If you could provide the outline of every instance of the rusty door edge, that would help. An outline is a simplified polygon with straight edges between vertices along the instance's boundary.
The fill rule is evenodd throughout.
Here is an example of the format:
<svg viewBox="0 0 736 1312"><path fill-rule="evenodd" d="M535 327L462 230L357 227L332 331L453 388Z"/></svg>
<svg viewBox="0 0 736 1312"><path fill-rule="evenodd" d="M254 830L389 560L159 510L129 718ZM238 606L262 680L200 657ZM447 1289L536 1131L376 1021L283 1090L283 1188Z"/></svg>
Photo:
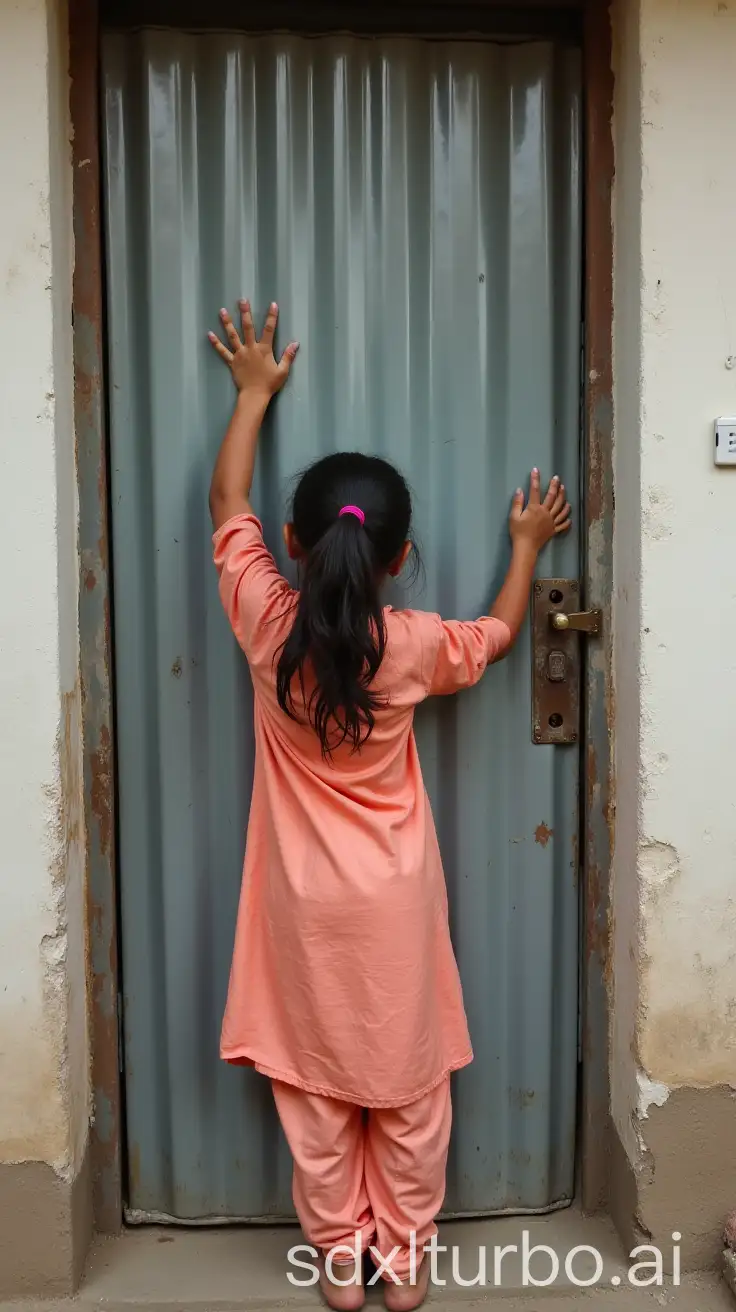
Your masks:
<svg viewBox="0 0 736 1312"><path fill-rule="evenodd" d="M99 111L99 40L97 0L69 0L70 101L72 132L74 263L73 306L74 396L79 515L79 619L82 701L88 933L89 951L88 980L90 1017L93 1116L90 1142L94 1228L99 1233L114 1233L122 1227L121 1099L118 1022L118 959L115 848L115 786L107 455L105 413Z"/></svg>
<svg viewBox="0 0 736 1312"><path fill-rule="evenodd" d="M611 1134L609 1076L610 867L613 842L614 786L611 745L614 728L615 704L612 678L613 490L613 390L612 357L613 273L612 197L614 166L612 127L613 83L609 0L584 0L584 119L585 183L584 310L585 334L583 405L584 430L585 550L584 573L586 606L600 608L604 619L600 641L586 644L584 695L585 735L582 766L582 854L583 876L582 974L582 1050L579 1195L584 1211L593 1212L606 1208Z"/></svg>

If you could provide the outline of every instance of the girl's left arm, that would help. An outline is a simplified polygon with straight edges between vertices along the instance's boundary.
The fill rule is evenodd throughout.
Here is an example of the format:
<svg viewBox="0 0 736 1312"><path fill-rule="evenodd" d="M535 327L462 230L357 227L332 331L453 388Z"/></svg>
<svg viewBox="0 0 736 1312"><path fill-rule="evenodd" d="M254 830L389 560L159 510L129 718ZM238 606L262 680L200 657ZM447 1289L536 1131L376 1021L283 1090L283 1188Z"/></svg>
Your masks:
<svg viewBox="0 0 736 1312"><path fill-rule="evenodd" d="M215 531L237 514L252 513L250 498L259 432L272 397L285 385L299 345L291 342L278 363L274 357L273 342L279 311L275 303L270 306L261 339L257 341L249 301L241 301L242 341L226 309L220 315L228 343L227 347L213 331L207 334L213 347L230 368L238 394L234 412L224 437L212 476L209 497L210 512Z"/></svg>
<svg viewBox="0 0 736 1312"><path fill-rule="evenodd" d="M490 616L502 620L508 628L511 639L508 650L516 640L527 612L537 557L550 540L569 531L571 524L571 508L566 499L564 486L557 476L553 477L542 500L540 473L536 466L532 471L529 498L525 508L523 491L520 487L515 494L509 519L509 528L512 544L512 557L504 583L490 611Z"/></svg>

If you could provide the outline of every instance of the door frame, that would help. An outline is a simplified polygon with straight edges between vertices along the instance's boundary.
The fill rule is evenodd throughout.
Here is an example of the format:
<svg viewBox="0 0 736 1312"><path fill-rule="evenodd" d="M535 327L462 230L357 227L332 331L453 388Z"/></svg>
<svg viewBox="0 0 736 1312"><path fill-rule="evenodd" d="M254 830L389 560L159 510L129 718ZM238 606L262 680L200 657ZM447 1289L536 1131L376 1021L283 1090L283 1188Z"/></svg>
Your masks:
<svg viewBox="0 0 736 1312"><path fill-rule="evenodd" d="M105 333L100 116L100 29L98 0L69 0L69 34L75 260L73 290L74 392L79 508L79 620L87 864L91 1063L94 1116L91 1132L94 1225L98 1233L116 1233L122 1226L125 1176L120 1021L114 695L109 485L105 375ZM580 856L583 883L581 941L581 1077L578 1112L579 1142L576 1197L586 1213L607 1208L608 1161L612 1134L609 1107L610 867L613 843L612 735L615 731L611 619L613 567L613 388L612 365L613 270L612 195L614 163L612 130L613 84L609 0L564 0L559 9L581 9L583 41L584 180L584 338L582 396L583 516L583 570L586 604L601 608L604 618L601 641L587 647L585 657L585 733L582 749ZM538 11L550 5L506 0L503 13Z"/></svg>

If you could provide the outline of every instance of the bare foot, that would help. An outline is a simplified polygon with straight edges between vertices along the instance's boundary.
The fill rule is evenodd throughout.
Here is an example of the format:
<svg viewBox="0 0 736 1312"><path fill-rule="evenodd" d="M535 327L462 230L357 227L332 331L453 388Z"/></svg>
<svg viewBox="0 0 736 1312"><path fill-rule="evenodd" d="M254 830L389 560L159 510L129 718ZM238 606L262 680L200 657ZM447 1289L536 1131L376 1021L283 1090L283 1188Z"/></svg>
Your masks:
<svg viewBox="0 0 736 1312"><path fill-rule="evenodd" d="M350 1261L343 1263L333 1262L332 1269L335 1279L341 1282L351 1281L351 1283L333 1283L327 1272L324 1260L319 1262L320 1272L320 1289L328 1306L338 1312L359 1312L365 1301L365 1293L362 1281L362 1259L358 1273L358 1283L354 1279L356 1272L355 1263Z"/></svg>
<svg viewBox="0 0 736 1312"><path fill-rule="evenodd" d="M421 1262L416 1275L416 1280L414 1284L409 1283L408 1276L404 1283L398 1285L393 1282L386 1281L384 1295L386 1308L391 1312L412 1312L424 1302L428 1291L430 1272L430 1264L426 1259Z"/></svg>

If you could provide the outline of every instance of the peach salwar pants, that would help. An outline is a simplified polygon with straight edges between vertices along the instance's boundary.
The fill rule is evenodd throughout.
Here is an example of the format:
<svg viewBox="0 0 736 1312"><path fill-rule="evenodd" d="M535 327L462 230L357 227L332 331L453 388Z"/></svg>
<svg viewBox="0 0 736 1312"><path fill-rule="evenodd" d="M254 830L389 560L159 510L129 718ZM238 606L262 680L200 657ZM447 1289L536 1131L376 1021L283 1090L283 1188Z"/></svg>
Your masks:
<svg viewBox="0 0 736 1312"><path fill-rule="evenodd" d="M399 1107L363 1109L357 1105L305 1091L277 1080L272 1082L276 1106L294 1161L293 1196L298 1217L307 1241L325 1253L340 1244L354 1251L356 1232L360 1232L359 1248L366 1251L372 1244L386 1259L395 1247L400 1250L391 1261L391 1269L402 1281L410 1276L410 1234L416 1233L416 1269L422 1259L423 1247L436 1232L435 1218L441 1208L445 1193L446 1167L451 1124L450 1077L418 1100ZM345 1252L334 1255L337 1262L350 1256Z"/></svg>

